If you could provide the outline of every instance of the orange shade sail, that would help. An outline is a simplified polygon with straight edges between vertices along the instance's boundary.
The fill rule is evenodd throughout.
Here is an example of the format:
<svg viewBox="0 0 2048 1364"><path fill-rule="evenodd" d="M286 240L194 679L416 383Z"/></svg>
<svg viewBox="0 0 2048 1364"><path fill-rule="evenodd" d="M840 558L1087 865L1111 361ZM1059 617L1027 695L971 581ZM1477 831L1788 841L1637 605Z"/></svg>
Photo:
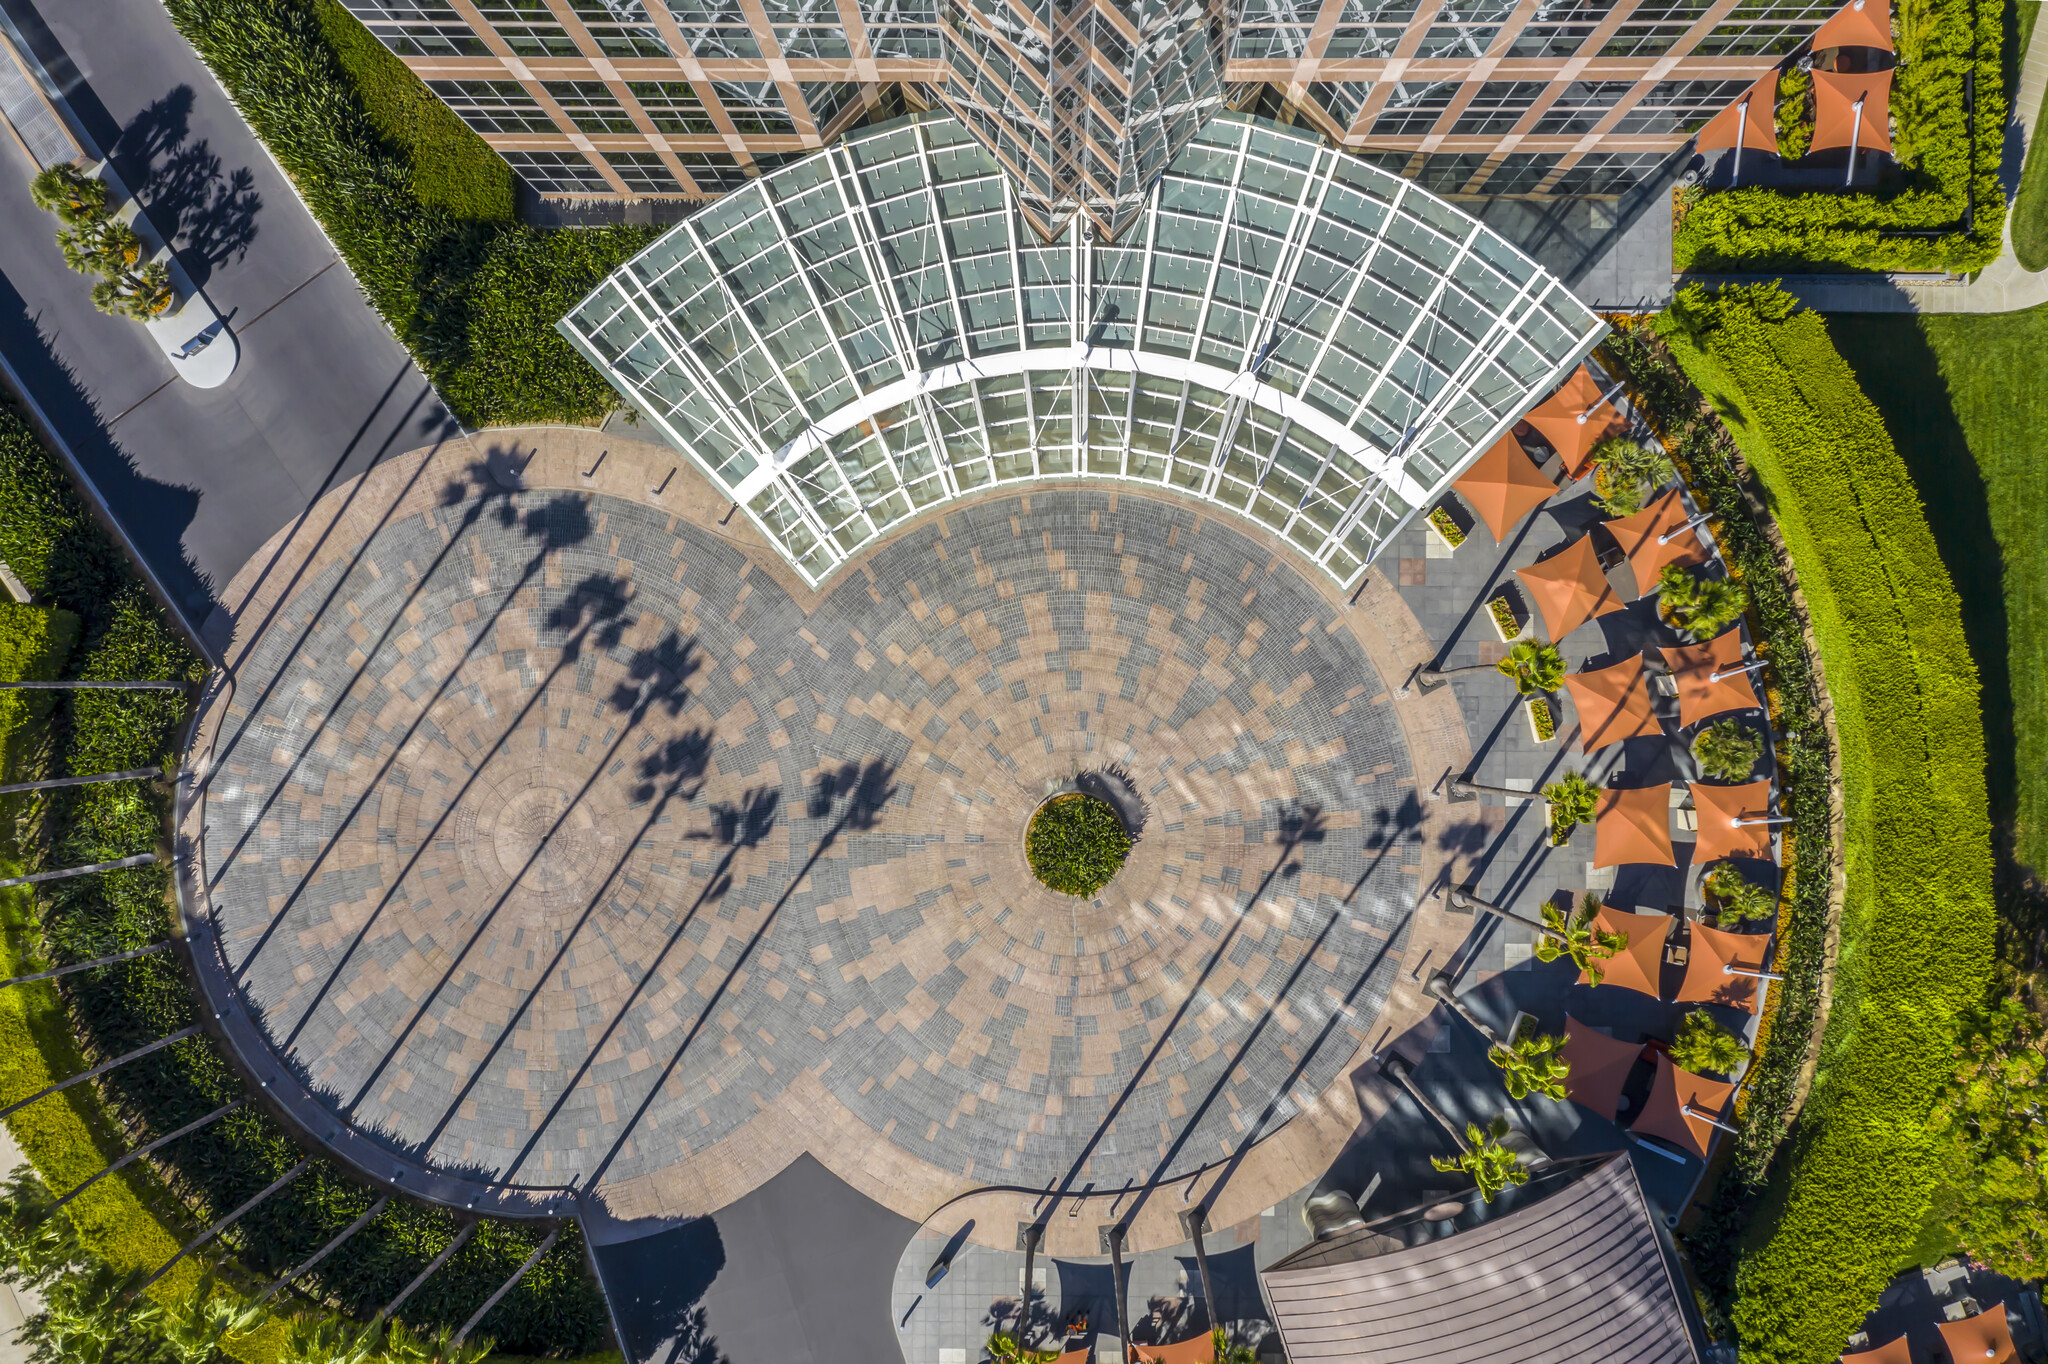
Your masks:
<svg viewBox="0 0 2048 1364"><path fill-rule="evenodd" d="M1849 46L1875 48L1887 51L1895 51L1891 28L1889 0L1852 0L1814 32L1811 51L1818 52L1837 47Z"/></svg>
<svg viewBox="0 0 2048 1364"><path fill-rule="evenodd" d="M1759 705L1749 671L1741 670L1743 645L1740 627L1734 627L1705 644L1660 649L1677 689L1681 727L1689 727L1701 721L1734 710L1758 709ZM1715 673L1722 674L1716 682Z"/></svg>
<svg viewBox="0 0 2048 1364"><path fill-rule="evenodd" d="M1778 151L1774 111L1778 73L1771 71L1708 122L1697 134L1696 148L1700 151L1735 148L1739 143L1744 149L1774 153Z"/></svg>
<svg viewBox="0 0 2048 1364"><path fill-rule="evenodd" d="M1213 1364L1213 1334L1205 1331L1200 1335L1168 1345L1131 1345L1134 1364Z"/></svg>
<svg viewBox="0 0 2048 1364"><path fill-rule="evenodd" d="M1642 788L1602 789L1596 806L1595 827L1596 837L1594 867L1599 868L1629 864L1676 866L1670 830L1670 782Z"/></svg>
<svg viewBox="0 0 2048 1364"><path fill-rule="evenodd" d="M1065 1351L1056 1357L1054 1364L1088 1364L1092 1352L1087 1346Z"/></svg>
<svg viewBox="0 0 2048 1364"><path fill-rule="evenodd" d="M1642 1112L1629 1127L1636 1134L1663 1137L1704 1160L1715 1129L1707 1119L1685 1111L1688 1107L1720 1119L1736 1086L1699 1076L1677 1066L1664 1053L1656 1056L1656 1075Z"/></svg>
<svg viewBox="0 0 2048 1364"><path fill-rule="evenodd" d="M1695 782L1690 791L1697 816L1698 836L1692 859L1698 866L1733 856L1771 861L1771 826L1763 823L1736 824L1738 820L1761 820L1769 815L1769 784L1767 780L1729 786Z"/></svg>
<svg viewBox="0 0 2048 1364"><path fill-rule="evenodd" d="M1559 1053L1568 1068L1565 1084L1568 1097L1575 1103L1611 1121L1616 1118L1619 1099L1627 1078L1643 1051L1642 1043L1625 1043L1602 1033L1567 1015L1566 1042Z"/></svg>
<svg viewBox="0 0 2048 1364"><path fill-rule="evenodd" d="M1506 433L1452 485L1456 491L1474 510L1498 542L1530 512L1556 494L1556 486L1540 472L1510 431Z"/></svg>
<svg viewBox="0 0 2048 1364"><path fill-rule="evenodd" d="M1902 1335L1875 1350L1841 1355L1841 1364L1914 1364L1907 1336Z"/></svg>
<svg viewBox="0 0 2048 1364"><path fill-rule="evenodd" d="M1528 567L1516 571L1530 597L1542 615L1552 640L1557 642L1590 619L1624 608L1624 603L1608 583L1588 534L1579 538L1561 552Z"/></svg>
<svg viewBox="0 0 2048 1364"><path fill-rule="evenodd" d="M1812 70L1816 103L1816 123L1810 151L1849 147L1854 137L1856 147L1864 151L1890 152L1891 146L1889 131L1889 98L1892 74L1889 70L1864 73L1838 73Z"/></svg>
<svg viewBox="0 0 2048 1364"><path fill-rule="evenodd" d="M1615 985L1661 998L1660 981L1663 949L1673 921L1672 916L1663 914L1632 914L1602 905L1593 920L1593 926L1600 931L1625 935L1628 943L1602 962L1601 985ZM1581 970L1579 984L1591 983L1589 973Z"/></svg>
<svg viewBox="0 0 2048 1364"><path fill-rule="evenodd" d="M2005 1306L2001 1303L1960 1321L1938 1323L1938 1328L1952 1360L1957 1364L2005 1364L2019 1358L2011 1334Z"/></svg>
<svg viewBox="0 0 2048 1364"><path fill-rule="evenodd" d="M1714 1004L1754 1012L1759 998L1759 979L1753 975L1728 974L1724 968L1731 965L1752 970L1765 970L1770 938L1768 934L1746 934L1724 931L1693 923L1686 972L1676 996L1677 1001Z"/></svg>
<svg viewBox="0 0 2048 1364"><path fill-rule="evenodd" d="M1525 420L1557 450L1571 479L1583 478L1592 446L1602 439L1625 429L1626 423L1617 409L1602 400L1602 390L1587 368L1581 364L1559 390L1529 413Z"/></svg>
<svg viewBox="0 0 2048 1364"><path fill-rule="evenodd" d="M1651 702L1643 657L1638 653L1606 668L1584 671L1567 677L1564 682L1579 718L1581 747L1589 753L1624 739L1661 734L1663 729Z"/></svg>
<svg viewBox="0 0 2048 1364"><path fill-rule="evenodd" d="M1679 490L1674 487L1634 515L1604 522L1630 562L1640 596L1655 590L1661 569L1669 563L1689 567L1707 562L1710 557L1695 528L1686 527L1690 516Z"/></svg>

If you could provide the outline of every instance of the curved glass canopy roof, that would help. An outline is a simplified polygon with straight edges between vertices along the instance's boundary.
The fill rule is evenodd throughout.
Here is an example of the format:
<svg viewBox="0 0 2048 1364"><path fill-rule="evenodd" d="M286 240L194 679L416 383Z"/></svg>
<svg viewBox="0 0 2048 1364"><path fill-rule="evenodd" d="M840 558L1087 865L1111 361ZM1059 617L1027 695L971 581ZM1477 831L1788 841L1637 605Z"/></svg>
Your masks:
<svg viewBox="0 0 2048 1364"><path fill-rule="evenodd" d="M1395 532L1571 370L1605 328L1560 282L1481 224L1415 185L1290 128L1228 114L1205 125L1151 189L1143 215L1114 243L1074 225L1048 245L1019 217L1014 186L955 119L926 117L870 128L741 189L683 222L609 277L558 325L638 410L730 492L813 585L892 525L952 498L1000 484L1082 476L1162 484L1253 518L1286 538L1343 584L1351 584Z"/></svg>

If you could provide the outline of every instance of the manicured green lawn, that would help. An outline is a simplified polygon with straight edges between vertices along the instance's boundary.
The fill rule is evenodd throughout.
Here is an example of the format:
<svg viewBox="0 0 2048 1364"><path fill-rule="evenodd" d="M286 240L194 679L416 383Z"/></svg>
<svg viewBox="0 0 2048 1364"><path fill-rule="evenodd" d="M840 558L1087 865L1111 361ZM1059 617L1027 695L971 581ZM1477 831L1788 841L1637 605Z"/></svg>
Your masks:
<svg viewBox="0 0 2048 1364"><path fill-rule="evenodd" d="M2012 234L2015 254L2021 265L2032 272L2048 267L2048 149L2044 149L2038 135L2043 125L2038 113L2030 135L2018 196L2013 208ZM2016 68L2018 56L2025 53L2039 13L2040 0L2020 0L2016 7L2017 32L2012 46Z"/></svg>
<svg viewBox="0 0 2048 1364"><path fill-rule="evenodd" d="M2036 871L2048 870L2048 306L2011 314L1972 316L1837 316L1829 331L1883 417L1918 486L1939 546L1962 601L1965 628L1982 678L1993 819L2010 830L2013 858Z"/></svg>

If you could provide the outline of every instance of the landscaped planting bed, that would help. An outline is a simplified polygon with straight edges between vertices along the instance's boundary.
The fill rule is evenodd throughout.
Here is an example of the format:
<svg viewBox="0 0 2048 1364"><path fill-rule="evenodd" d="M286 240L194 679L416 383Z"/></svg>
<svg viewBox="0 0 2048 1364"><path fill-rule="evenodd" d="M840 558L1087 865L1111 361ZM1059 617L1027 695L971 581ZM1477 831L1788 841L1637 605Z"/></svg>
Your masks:
<svg viewBox="0 0 2048 1364"><path fill-rule="evenodd" d="M0 409L0 554L34 592L79 618L79 641L62 675L95 679L198 678L202 667L86 511L60 468L11 410ZM262 1108L252 1102L166 1147L153 1160L101 1182L66 1210L90 1250L117 1269L152 1272L198 1229L250 1199L307 1154ZM175 954L156 954L0 993L0 1101L8 1102L198 1021L191 987ZM130 1149L246 1094L217 1044L203 1033L110 1071L101 1081L31 1105L8 1122L46 1184L61 1194ZM32 953L51 963L84 959L160 941L171 929L169 868L160 864L55 882L8 902L7 975ZM53 791L20 825L19 858L31 871L107 860L153 849L164 832L165 798L148 785L126 782ZM300 1282L313 1299L364 1320L389 1301L457 1235L454 1216L395 1198L380 1215ZM92 773L172 763L187 701L176 692L64 693L51 721L50 764L59 772ZM267 1278L301 1262L372 1205L377 1195L324 1158L223 1235L236 1257L227 1291L249 1271ZM601 1346L606 1317L573 1227L483 1322L478 1332L523 1353L576 1356ZM523 1262L545 1233L541 1228L490 1221L407 1302L399 1317L417 1328L458 1327ZM207 1268L210 1251L190 1259L150 1291L162 1302L191 1298ZM284 1335L276 1325L233 1346L246 1360L274 1359Z"/></svg>
<svg viewBox="0 0 2048 1364"><path fill-rule="evenodd" d="M651 226L541 231L509 220L509 182L495 182L483 156L505 168L473 134L463 137L419 102L432 99L396 59L368 40L338 48L327 34L355 21L329 10L323 18L312 0L164 0L176 25L203 57L280 163L377 308L420 363L457 417L472 425L598 421L617 404L614 390L553 330L556 319L657 233Z"/></svg>
<svg viewBox="0 0 2048 1364"><path fill-rule="evenodd" d="M1110 803L1092 795L1076 792L1055 797L1038 808L1031 820L1026 833L1026 856L1034 876L1051 889L1073 896L1090 896L1115 877L1134 842Z"/></svg>
<svg viewBox="0 0 2048 1364"><path fill-rule="evenodd" d="M1992 866L1976 671L1965 642L1957 603L1904 464L1817 315L1792 313L1793 301L1773 288L1748 288L1711 297L1689 289L1658 326L1693 382L1710 398L1763 489L1796 569L1826 673L1840 746L1847 878L1832 999L1815 1087L1766 1186L1762 1164L1747 1157L1775 1138L1752 1097L1735 1172L1696 1248L1709 1281L1735 1256L1731 1318L1748 1359L1818 1364L1836 1356L1914 1244L1939 1176L1924 1124L1953 1065L1960 1019L1985 996L1993 946ZM1784 1026L1784 1006L1762 1065L1770 1065Z"/></svg>
<svg viewBox="0 0 2048 1364"><path fill-rule="evenodd" d="M1999 177L2007 106L2002 60L2003 6L1984 0L1899 0L1895 24L1899 60L1891 101L1898 168L1867 192L1792 192L1753 186L1696 194L1686 203L1674 239L1674 259L1679 270L1730 272L1790 270L1966 271L1981 268L1999 255L2006 202ZM1975 118L1967 110L1965 75L1974 70ZM1960 230L1974 190L1974 216L1969 232ZM1874 171L1859 170L1863 183L1871 184Z"/></svg>

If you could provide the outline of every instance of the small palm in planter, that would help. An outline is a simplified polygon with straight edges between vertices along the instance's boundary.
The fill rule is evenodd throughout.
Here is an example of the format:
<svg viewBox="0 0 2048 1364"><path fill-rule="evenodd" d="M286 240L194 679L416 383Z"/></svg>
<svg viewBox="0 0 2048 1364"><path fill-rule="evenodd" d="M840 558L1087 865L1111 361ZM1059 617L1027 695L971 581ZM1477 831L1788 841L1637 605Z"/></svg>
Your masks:
<svg viewBox="0 0 2048 1364"><path fill-rule="evenodd" d="M1500 1139L1508 1136L1509 1124L1505 1116L1497 1115L1485 1130L1474 1123L1467 1123L1459 1155L1453 1159L1431 1156L1431 1165L1439 1172L1463 1170L1473 1176L1483 1200L1490 1202L1508 1186L1525 1184L1530 1176L1515 1153L1500 1144Z"/></svg>
<svg viewBox="0 0 2048 1364"><path fill-rule="evenodd" d="M1641 510L1645 489L1656 487L1672 475L1672 467L1662 451L1649 448L1625 436L1613 436L1596 443L1589 455L1595 463L1595 502L1608 516L1617 518L1632 515Z"/></svg>
<svg viewBox="0 0 2048 1364"><path fill-rule="evenodd" d="M1670 1049L1671 1058L1678 1066L1695 1073L1713 1073L1733 1075L1749 1056L1748 1050L1739 1037L1720 1026L1705 1009L1695 1009L1682 1020Z"/></svg>
<svg viewBox="0 0 2048 1364"><path fill-rule="evenodd" d="M1679 565L1669 564L1660 572L1658 587L1660 612L1667 623L1701 640L1717 635L1741 616L1748 606L1746 590L1732 579L1698 577Z"/></svg>
<svg viewBox="0 0 2048 1364"><path fill-rule="evenodd" d="M151 262L138 268L124 270L94 286L91 296L96 307L106 313L146 322L164 313L176 299L167 265L161 262Z"/></svg>
<svg viewBox="0 0 2048 1364"><path fill-rule="evenodd" d="M1566 663L1555 645L1522 639L1511 646L1506 656L1494 665L1501 673L1513 680L1519 695L1526 696L1555 691L1561 684L1566 671Z"/></svg>
<svg viewBox="0 0 2048 1364"><path fill-rule="evenodd" d="M1543 787L1543 795L1549 807L1551 846L1565 846L1577 825L1591 822L1595 816L1600 789L1576 771L1568 771L1561 779Z"/></svg>
<svg viewBox="0 0 2048 1364"><path fill-rule="evenodd" d="M1692 741L1691 752L1703 775L1725 782L1736 783L1748 781L1762 749L1761 737L1737 720L1726 719L1702 729Z"/></svg>
<svg viewBox="0 0 2048 1364"><path fill-rule="evenodd" d="M1553 903L1545 903L1541 910L1546 932L1535 944L1534 952L1538 959L1547 963L1567 956L1588 976L1588 983L1597 986L1603 979L1605 962L1628 945L1628 934L1597 929L1593 921L1601 906L1597 899L1589 893L1584 895L1577 915L1568 919L1565 911Z"/></svg>
<svg viewBox="0 0 2048 1364"><path fill-rule="evenodd" d="M77 224L59 233L57 239L67 266L81 273L113 276L138 264L144 251L143 244L130 225L111 218L102 218Z"/></svg>
<svg viewBox="0 0 2048 1364"><path fill-rule="evenodd" d="M1702 882L1702 889L1718 902L1722 914L1734 918L1750 920L1772 917L1776 908L1776 899L1770 892L1748 880L1731 862L1722 861L1710 868Z"/></svg>
<svg viewBox="0 0 2048 1364"><path fill-rule="evenodd" d="M1533 1092L1558 1100L1567 1098L1564 1082L1569 1073L1569 1065L1557 1054L1563 1040L1555 1035L1534 1033L1533 1026L1526 1034L1492 1046L1488 1052L1488 1059L1503 1072L1503 1081L1511 1097L1520 1101Z"/></svg>
<svg viewBox="0 0 2048 1364"><path fill-rule="evenodd" d="M1519 695L1526 696L1555 690L1561 683L1566 670L1564 659L1555 646L1531 640L1522 640L1515 643L1504 657L1495 663L1484 663L1445 669L1427 667L1417 670L1416 681L1425 686L1435 686L1450 677L1462 674L1495 671L1514 680Z"/></svg>
<svg viewBox="0 0 2048 1364"><path fill-rule="evenodd" d="M107 194L104 182L86 175L76 166L69 163L58 163L40 172L31 183L31 198L38 208L54 214L68 226L104 218L107 213Z"/></svg>

